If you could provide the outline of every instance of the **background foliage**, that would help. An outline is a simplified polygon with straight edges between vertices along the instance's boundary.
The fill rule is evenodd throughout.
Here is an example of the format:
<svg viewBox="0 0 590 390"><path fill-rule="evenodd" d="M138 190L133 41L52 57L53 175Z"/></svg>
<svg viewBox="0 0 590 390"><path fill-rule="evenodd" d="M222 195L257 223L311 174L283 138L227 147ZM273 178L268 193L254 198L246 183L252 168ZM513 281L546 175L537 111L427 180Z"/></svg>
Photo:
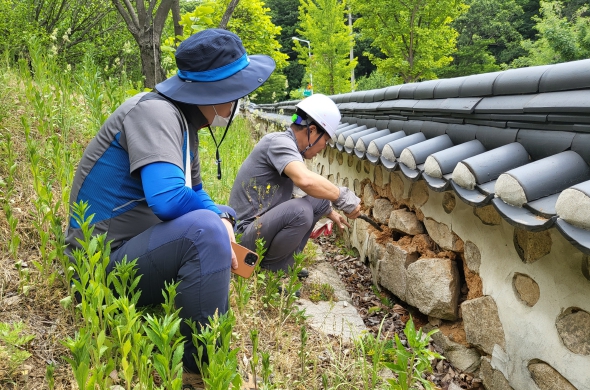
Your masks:
<svg viewBox="0 0 590 390"><path fill-rule="evenodd" d="M314 91L329 94L380 88L396 83L462 76L517 67L538 65L590 58L589 10L586 0L409 0L394 2L383 0L267 0L241 0L226 27L240 36L249 54L264 54L273 56L278 68L267 83L249 98L258 103L301 98L310 74L314 74ZM76 69L88 55L107 77L124 78L131 81L139 91L148 83L140 59L140 46L110 0L0 0L0 50L5 58L14 63L20 58L31 61L28 45L32 40L46 47L62 69ZM199 30L218 26L230 0L174 0L180 11L181 35L175 36L171 12L162 33L162 68L169 77L176 71L173 53L179 42ZM312 61L308 59L307 45L292 40L293 36L311 41ZM348 25L349 11L354 22L352 32ZM357 83L350 83L353 72ZM354 58L350 62L351 46Z"/></svg>
<svg viewBox="0 0 590 390"><path fill-rule="evenodd" d="M300 13L300 24L301 28L297 30L298 34L311 42L312 55L309 57L309 48L305 42L294 41L294 46L299 55L299 62L306 65L310 73L314 75L313 86L316 90L331 95L350 91L350 84L351 72L356 65L356 59L350 60L349 56L353 43L351 32L344 19L346 11L344 3L337 0L301 0Z"/></svg>

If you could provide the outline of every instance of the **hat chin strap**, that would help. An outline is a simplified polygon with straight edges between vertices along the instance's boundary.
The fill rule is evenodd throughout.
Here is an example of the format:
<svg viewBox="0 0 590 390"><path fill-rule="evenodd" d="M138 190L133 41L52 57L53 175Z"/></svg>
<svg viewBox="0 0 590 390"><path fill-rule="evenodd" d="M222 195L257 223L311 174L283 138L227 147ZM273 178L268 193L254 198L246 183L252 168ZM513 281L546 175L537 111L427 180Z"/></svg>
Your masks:
<svg viewBox="0 0 590 390"><path fill-rule="evenodd" d="M217 177L220 181L222 177L221 164L221 160L219 152L219 148L223 141L232 122L235 115L234 115L239 105L234 103L232 110L229 121L225 129L221 139L219 143L217 143L216 139L212 130L210 124L207 126L214 141L216 148L216 158L215 162L217 166Z"/></svg>
<svg viewBox="0 0 590 390"><path fill-rule="evenodd" d="M314 146L319 142L321 138L324 134L320 134L313 144L311 143L310 138L310 132L309 124L307 124L307 140L308 146L302 151L300 151L300 154L303 156L305 152L307 152L310 148ZM317 130L317 125L316 128Z"/></svg>

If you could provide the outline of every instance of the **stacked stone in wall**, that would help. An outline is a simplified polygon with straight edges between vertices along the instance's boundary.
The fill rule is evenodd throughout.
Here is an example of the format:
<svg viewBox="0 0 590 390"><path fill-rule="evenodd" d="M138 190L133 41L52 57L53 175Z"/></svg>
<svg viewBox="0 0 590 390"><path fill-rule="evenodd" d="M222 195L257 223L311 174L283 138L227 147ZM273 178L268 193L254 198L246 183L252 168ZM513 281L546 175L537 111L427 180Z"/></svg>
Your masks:
<svg viewBox="0 0 590 390"><path fill-rule="evenodd" d="M590 389L590 314L585 309L590 292L590 259L571 245L553 228L540 232L523 231L506 223L493 206L476 208L456 199L452 192L441 193L430 190L422 180L412 182L397 172L392 172L331 148L327 149L310 163L309 168L339 185L346 185L362 198L364 211L380 223L385 232L379 232L363 220L354 220L348 236L349 243L370 266L375 283L430 317L429 327L440 326L442 331L434 335L436 343L444 348L444 354L458 369L478 375L486 389ZM453 340L453 334L444 334L449 324L464 329L465 340Z"/></svg>

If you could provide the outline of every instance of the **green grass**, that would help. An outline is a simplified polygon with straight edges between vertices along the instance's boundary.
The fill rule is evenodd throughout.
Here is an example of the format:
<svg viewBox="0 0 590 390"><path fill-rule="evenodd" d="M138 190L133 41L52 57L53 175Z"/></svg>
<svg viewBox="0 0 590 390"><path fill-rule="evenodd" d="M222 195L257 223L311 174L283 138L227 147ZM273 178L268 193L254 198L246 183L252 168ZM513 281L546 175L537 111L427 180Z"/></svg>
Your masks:
<svg viewBox="0 0 590 390"><path fill-rule="evenodd" d="M165 288L166 303L160 309L147 311L135 306L133 261L123 264L116 272L122 282L103 271L110 251L104 239L87 237L83 252L78 254L77 272L85 277L72 284L73 268L64 253L64 230L71 211L68 202L73 175L84 148L96 133L100 124L127 97L141 88L125 80L105 79L89 57L76 69L65 68L35 43L30 44L32 70L26 62L12 64L5 60L0 66L0 235L0 315L0 357L5 357L0 364L0 388L70 389L76 386L87 389L108 388L116 383L126 389L179 388L179 313L173 304L175 284ZM202 335L204 344L214 353L216 345L232 346L214 357L205 378L209 389L226 389L229 382L252 379L252 373L262 376L261 389L369 389L369 384L361 378L371 377L372 388L385 389L390 387L375 372L383 367L370 362L362 344L336 342L307 327L303 321L305 315L295 304L294 291L301 287L296 275L299 267L312 265L316 248L311 244L298 259L297 267L283 278L259 270L249 280L233 278L230 292L232 312L214 319L212 327ZM207 129L199 131L202 174L205 188L217 203L227 204L232 184L239 168L254 146L254 128L247 119L237 117L220 149L222 164L222 180L217 179L214 142ZM317 296L329 299L330 288L319 284ZM72 288L81 293L83 303L74 306ZM289 293L279 295L278 286ZM222 135L221 128L216 134L218 141Z"/></svg>
<svg viewBox="0 0 590 390"><path fill-rule="evenodd" d="M201 162L201 174L203 181L204 188L208 191L214 201L219 204L227 204L232 186L235 178L242 163L250 153L255 144L252 136L251 127L245 118L238 116L233 122L219 150L221 160L222 176L221 181L217 177L217 166L215 162L215 144L212 136L207 128L199 130L199 151ZM224 129L220 128L213 128L215 137L218 143L222 139Z"/></svg>

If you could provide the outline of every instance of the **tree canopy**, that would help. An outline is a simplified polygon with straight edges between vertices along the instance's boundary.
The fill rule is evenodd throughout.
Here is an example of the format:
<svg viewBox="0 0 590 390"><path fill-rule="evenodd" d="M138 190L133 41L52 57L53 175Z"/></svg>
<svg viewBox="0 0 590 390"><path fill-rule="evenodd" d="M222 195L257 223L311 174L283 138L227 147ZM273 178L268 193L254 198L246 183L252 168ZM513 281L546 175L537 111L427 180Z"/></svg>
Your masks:
<svg viewBox="0 0 590 390"><path fill-rule="evenodd" d="M359 28L363 35L373 40L372 45L378 47L384 54L386 58L377 58L372 55L368 55L383 74L399 78L404 82L411 82L435 78L437 70L449 64L452 60L451 54L455 51L455 45L458 34L450 25L454 18L466 11L467 7L458 0L409 0L392 2L388 0L354 0L351 7L362 16L355 23Z"/></svg>
<svg viewBox="0 0 590 390"><path fill-rule="evenodd" d="M300 10L300 29L296 30L300 37L310 42L310 47L304 42L294 40L294 48L299 54L299 62L305 64L313 78L313 87L315 92L321 92L327 94L337 94L351 91L350 79L352 71L356 64L356 59L350 60L350 50L353 44L353 38L350 30L346 23L345 15L347 11L344 3L337 0L301 0ZM311 46L311 58L308 54Z"/></svg>
<svg viewBox="0 0 590 390"><path fill-rule="evenodd" d="M540 1L540 15L532 18L536 22L535 29L539 32L537 41L527 40L521 42L528 55L515 60L514 66L529 66L555 63L590 58L590 17L584 15L588 12L588 5L585 4L574 10L570 7L570 17L566 16L564 11L567 4L557 1Z"/></svg>
<svg viewBox="0 0 590 390"><path fill-rule="evenodd" d="M267 54L275 59L278 67L269 80L250 97L256 102L271 102L304 96L299 86L309 84L312 73L315 91L329 94L347 92L353 89L374 89L397 83L421 81L438 77L454 77L518 67L563 62L590 57L590 12L587 0L406 0L392 2L388 0L302 0L298 1L286 0L146 0L139 2L115 0L0 0L0 49L7 59L14 60L23 57L30 61L29 48L32 44L47 48L48 54L65 66L77 67L89 56L105 76L118 77L124 73L140 87L151 87L176 70L173 54L178 43L195 32L220 25L224 16L228 20L226 28L240 35L249 54ZM292 36L311 42L311 60L306 42L293 41ZM355 23L352 32L348 24L349 11ZM351 75L354 70L357 85L351 86ZM349 59L351 47L355 58ZM237 3L231 14L229 8Z"/></svg>

